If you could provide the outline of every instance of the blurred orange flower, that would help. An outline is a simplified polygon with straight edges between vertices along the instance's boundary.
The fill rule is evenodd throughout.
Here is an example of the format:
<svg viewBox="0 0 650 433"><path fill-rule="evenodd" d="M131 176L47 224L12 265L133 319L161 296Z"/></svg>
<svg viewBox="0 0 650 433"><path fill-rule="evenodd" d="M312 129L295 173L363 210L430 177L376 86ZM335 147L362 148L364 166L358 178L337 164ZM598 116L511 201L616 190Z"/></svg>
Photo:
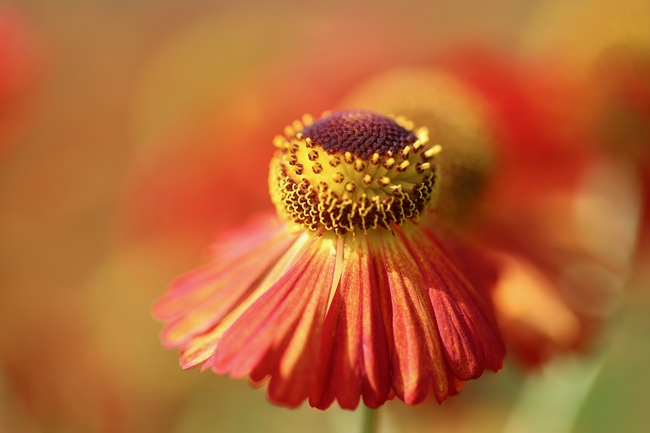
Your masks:
<svg viewBox="0 0 650 433"><path fill-rule="evenodd" d="M4 153L17 133L22 129L34 105L36 92L44 77L46 63L46 53L43 42L30 21L18 8L3 6L0 10L0 156Z"/></svg>
<svg viewBox="0 0 650 433"><path fill-rule="evenodd" d="M359 88L344 102L344 106L358 106L386 113L401 113L428 127L446 150L440 155L443 175L437 216L449 230L494 257L502 269L492 293L498 318L515 354L528 365L538 365L560 353L585 349L592 342L598 328L616 303L627 269L625 260L606 260L589 251L578 226L589 223L576 221L575 208L583 193L584 179L599 157L591 144L584 116L578 111L586 99L579 84L552 68L521 61L511 55L484 48L463 47L440 57L434 69L400 70L381 75ZM440 128L441 118L453 127ZM542 320L549 316L558 317L556 321Z"/></svg>
<svg viewBox="0 0 650 433"><path fill-rule="evenodd" d="M635 168L638 173L642 195L642 203L638 251L642 255L650 254L650 40L645 45L640 43L616 44L604 50L594 62L590 86L595 89L595 102L591 111L592 130L598 143L615 158L620 158Z"/></svg>
<svg viewBox="0 0 650 433"><path fill-rule="evenodd" d="M560 353L576 350L585 350L592 344L597 332L616 304L628 269L627 257L601 257L589 248L589 241L582 236L581 226L589 224L575 215L577 204L582 198L585 179L601 158L588 131L582 108L589 99L580 82L549 65L518 60L511 56L489 50L471 50L449 55L442 61L443 66L481 96L491 107L497 139L494 143L496 166L478 210L479 215L472 231L474 238L499 257L503 265L502 276L494 291L495 307L514 351L527 363L537 365ZM611 236L609 233L589 233L590 237ZM608 238L607 245L625 240ZM552 316L558 320L541 320Z"/></svg>
<svg viewBox="0 0 650 433"><path fill-rule="evenodd" d="M571 2L544 0L538 7L524 38L524 44L528 52L547 63L555 64L583 87L586 98L575 114L583 117L582 126L590 138L591 152L600 152L600 156L607 164L624 166L623 175L634 178L635 184L632 193L640 194L640 226L637 232L636 271L644 272L650 253L650 29L650 3L644 0L624 0L617 2L598 0ZM630 194L629 190L620 190L619 194Z"/></svg>

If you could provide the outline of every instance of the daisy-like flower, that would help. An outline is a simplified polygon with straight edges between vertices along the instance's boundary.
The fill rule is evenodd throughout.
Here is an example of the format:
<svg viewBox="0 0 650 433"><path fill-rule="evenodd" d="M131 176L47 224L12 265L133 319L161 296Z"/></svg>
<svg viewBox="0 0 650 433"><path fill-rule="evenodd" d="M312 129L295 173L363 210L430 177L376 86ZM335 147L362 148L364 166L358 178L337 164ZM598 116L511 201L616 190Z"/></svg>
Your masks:
<svg viewBox="0 0 650 433"><path fill-rule="evenodd" d="M436 159L442 145L429 142L427 128L417 128L403 117L390 118L359 109L326 114L319 121L305 115L273 140L277 150L271 162L269 181L271 195L279 216L266 216L225 236L213 247L213 262L178 279L154 307L155 317L166 322L161 338L166 347L179 347L183 369L198 366L237 378L249 377L256 384L268 383L268 396L275 403L295 408L307 399L311 405L324 410L336 400L342 408L355 409L361 400L374 409L395 396L412 405L422 402L432 390L438 403L460 392L467 380L478 378L485 369L500 370L505 352L485 287L476 281L459 247L437 232L431 219L441 178Z"/></svg>
<svg viewBox="0 0 650 433"><path fill-rule="evenodd" d="M523 62L492 51L475 49L467 53L454 52L446 67L393 71L379 75L354 91L344 105L361 107L383 113L400 112L419 124L432 127L432 140L447 144L439 159L442 175L436 217L438 227L446 226L466 243L493 257L500 270L491 292L495 310L511 352L527 366L535 367L566 353L584 352L594 345L602 328L615 308L626 271L625 260L619 259L629 242L626 230L617 230L602 216L605 212L577 211L579 203L588 203L585 187L594 153L582 145L586 135L573 124L576 118L563 101L579 91L542 68L531 69ZM600 257L590 250L583 226L599 227L590 231L606 243L614 234L619 250ZM610 220L623 228L627 219L622 211ZM617 202L598 196L598 202L611 207ZM480 263L473 263L474 274L481 271Z"/></svg>

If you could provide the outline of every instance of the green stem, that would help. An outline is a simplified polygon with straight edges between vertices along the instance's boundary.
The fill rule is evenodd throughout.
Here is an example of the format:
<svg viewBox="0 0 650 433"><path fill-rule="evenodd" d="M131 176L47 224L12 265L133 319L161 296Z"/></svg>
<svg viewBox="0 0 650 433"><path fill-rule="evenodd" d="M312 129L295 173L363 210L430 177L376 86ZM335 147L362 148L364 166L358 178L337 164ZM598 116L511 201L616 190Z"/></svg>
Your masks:
<svg viewBox="0 0 650 433"><path fill-rule="evenodd" d="M363 418L362 433L377 433L377 410L369 408L363 404L362 406L363 414Z"/></svg>

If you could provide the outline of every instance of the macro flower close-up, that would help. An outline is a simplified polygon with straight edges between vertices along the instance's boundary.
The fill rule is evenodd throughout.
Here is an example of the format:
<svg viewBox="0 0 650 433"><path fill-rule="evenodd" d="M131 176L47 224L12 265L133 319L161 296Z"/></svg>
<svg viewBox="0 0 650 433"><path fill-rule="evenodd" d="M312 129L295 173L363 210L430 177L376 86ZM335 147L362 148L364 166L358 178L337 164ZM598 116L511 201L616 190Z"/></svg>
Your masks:
<svg viewBox="0 0 650 433"><path fill-rule="evenodd" d="M169 322L162 333L165 345L180 348L184 369L200 364L219 373L229 373L234 377L249 376L256 384L267 380L271 400L294 408L308 398L311 405L325 410L336 399L342 408L355 409L362 395L365 405L376 408L394 395L409 404L421 403L431 391L439 403L460 392L466 380L478 378L486 368L496 371L502 367L504 351L486 287L473 285L465 274L468 267L427 219L434 210L440 179L436 156L444 147L429 141L427 128L417 129L404 117L392 119L366 111L350 110L328 114L316 121L309 115L287 127L284 136L275 137L276 153L271 162L269 188L280 219L261 220L235 233L228 233L226 243L214 245L214 263L179 279L155 306L156 317Z"/></svg>
<svg viewBox="0 0 650 433"><path fill-rule="evenodd" d="M224 0L92 1L7 0L0 5L0 433L609 433L635 433L649 431L650 295L650 5L647 0L406 1L401 2Z"/></svg>

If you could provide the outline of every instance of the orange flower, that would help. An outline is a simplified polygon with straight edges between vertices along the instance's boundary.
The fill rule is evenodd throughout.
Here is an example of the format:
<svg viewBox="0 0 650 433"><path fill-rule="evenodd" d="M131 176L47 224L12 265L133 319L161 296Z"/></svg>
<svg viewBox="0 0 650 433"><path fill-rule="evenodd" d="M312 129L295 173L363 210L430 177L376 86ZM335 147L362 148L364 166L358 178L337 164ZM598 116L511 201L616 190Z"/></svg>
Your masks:
<svg viewBox="0 0 650 433"><path fill-rule="evenodd" d="M515 354L528 365L538 365L561 353L586 349L617 301L625 271L625 263L604 260L588 250L581 236L574 212L580 200L585 177L597 156L586 144L588 134L574 108L580 105L580 88L552 71L530 65L507 55L488 50L464 49L441 58L437 69L401 69L380 75L354 91L343 105L361 107L383 113L399 112L430 129L433 138L445 147L439 158L442 174L436 216L439 225L495 259L500 269L499 275L488 269L478 281L496 281L491 292L497 315L506 339ZM476 274L482 268L473 262L472 268Z"/></svg>
<svg viewBox="0 0 650 433"><path fill-rule="evenodd" d="M608 47L596 60L593 77L591 84L597 91L592 116L592 127L598 141L613 157L623 159L638 172L642 197L642 203L638 251L642 257L650 254L650 44L621 44Z"/></svg>
<svg viewBox="0 0 650 433"><path fill-rule="evenodd" d="M412 122L400 117L393 119L364 111L335 112L316 121L308 115L292 124L274 142L278 149L271 163L270 190L281 220L268 216L231 233L214 247L212 263L177 280L153 308L157 318L168 322L161 335L165 346L181 348L181 364L185 369L199 365L238 378L249 376L254 383L268 382L269 397L276 403L294 408L307 398L311 405L324 410L337 400L342 408L354 409L362 396L365 405L375 408L395 396L412 405L422 402L432 390L439 403L461 391L465 381L478 378L485 369L500 370L505 353L485 287L470 283L468 264L462 258L461 249L438 232L431 218L440 182L436 157L442 146L429 142L427 128L414 129Z"/></svg>
<svg viewBox="0 0 650 433"><path fill-rule="evenodd" d="M19 9L4 6L0 8L0 156L11 143L17 133L23 129L34 107L35 97L43 78L46 59L46 55L43 44L29 19Z"/></svg>

